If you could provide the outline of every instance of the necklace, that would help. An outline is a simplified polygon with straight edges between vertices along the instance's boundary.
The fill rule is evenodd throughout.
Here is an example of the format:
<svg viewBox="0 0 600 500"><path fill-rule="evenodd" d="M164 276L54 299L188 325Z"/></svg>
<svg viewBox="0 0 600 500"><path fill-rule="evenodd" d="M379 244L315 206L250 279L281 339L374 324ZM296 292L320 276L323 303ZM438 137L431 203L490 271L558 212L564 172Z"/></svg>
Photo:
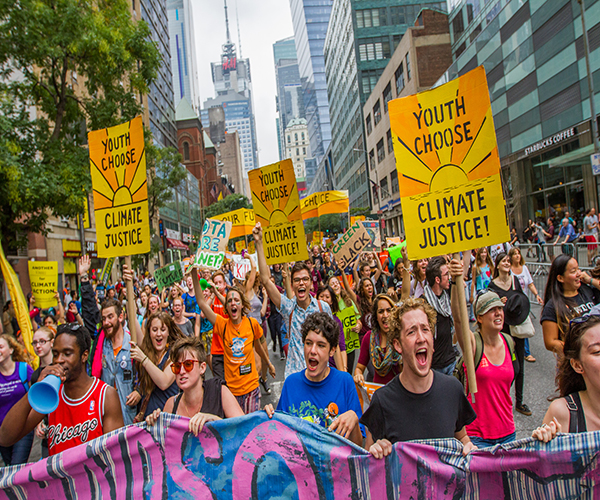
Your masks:
<svg viewBox="0 0 600 500"><path fill-rule="evenodd" d="M203 394L198 407L198 411L192 412L189 411L189 408L184 400L185 396L186 395L182 396L181 402L188 417L190 418L194 416L195 414L199 412L202 406L203 400Z"/></svg>

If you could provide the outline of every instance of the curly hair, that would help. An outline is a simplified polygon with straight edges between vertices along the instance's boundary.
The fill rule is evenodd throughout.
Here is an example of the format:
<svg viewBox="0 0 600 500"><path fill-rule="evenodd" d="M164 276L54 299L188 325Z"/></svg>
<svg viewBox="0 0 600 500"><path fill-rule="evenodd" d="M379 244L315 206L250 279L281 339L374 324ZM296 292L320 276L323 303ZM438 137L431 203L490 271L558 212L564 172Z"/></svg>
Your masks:
<svg viewBox="0 0 600 500"><path fill-rule="evenodd" d="M323 335L330 345L330 349L334 349L339 345L340 326L329 314L321 312L316 312L307 316L301 328L302 340L303 344L305 341L310 331Z"/></svg>
<svg viewBox="0 0 600 500"><path fill-rule="evenodd" d="M82 326L77 323L66 324L59 325L55 339L64 334L70 335L76 337L76 342L80 351L80 357L85 351L89 352L91 348L92 342L92 338L90 333L88 329L84 326Z"/></svg>
<svg viewBox="0 0 600 500"><path fill-rule="evenodd" d="M358 283L357 291L356 293L359 299L359 305L362 315L364 316L369 314L372 307L373 301L373 296L369 296L366 292L364 288L365 282L370 282L372 286L373 284L370 278L361 278ZM373 291L375 294L375 288L373 285Z"/></svg>
<svg viewBox="0 0 600 500"><path fill-rule="evenodd" d="M394 340L398 340L399 343L403 326L402 318L407 313L411 311L420 309L426 314L431 331L435 331L437 316L436 310L424 300L420 298L414 298L410 297L394 309L392 313L391 320L390 331L388 335L388 341L393 344Z"/></svg>
<svg viewBox="0 0 600 500"><path fill-rule="evenodd" d="M150 329L152 324L155 319L159 319L168 329L167 347L182 338L186 338L172 318L167 312L157 312L149 316L145 324L145 328L144 337L140 346L141 349L151 362L158 366L161 360L159 359L160 353L154 347L150 334ZM139 382L140 388L144 395L150 394L156 386L153 380L141 363L138 364Z"/></svg>
<svg viewBox="0 0 600 500"><path fill-rule="evenodd" d="M4 339L8 345L13 351L11 357L14 362L23 362L31 364L34 358L29 354L25 348L21 343L17 341L15 337L9 334L0 334L0 339Z"/></svg>
<svg viewBox="0 0 600 500"><path fill-rule="evenodd" d="M572 324L565 337L564 350L564 354L559 363L558 371L556 377L556 385L559 392L559 397L564 397L573 393L586 390L586 384L583 376L575 371L571 364L571 360L579 360L583 344L582 340L585 333L590 329L600 324L600 316L591 314L585 322Z"/></svg>

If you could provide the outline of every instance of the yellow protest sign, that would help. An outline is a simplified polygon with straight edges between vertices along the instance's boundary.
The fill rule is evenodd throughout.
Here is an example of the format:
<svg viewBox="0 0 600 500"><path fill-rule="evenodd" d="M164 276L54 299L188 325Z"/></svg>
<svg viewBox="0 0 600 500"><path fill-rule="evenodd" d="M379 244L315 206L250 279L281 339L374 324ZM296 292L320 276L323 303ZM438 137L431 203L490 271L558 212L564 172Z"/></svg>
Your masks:
<svg viewBox="0 0 600 500"><path fill-rule="evenodd" d="M266 259L269 265L281 263L308 259L308 253L305 242L305 236L295 175L292 160L287 160L249 171L249 178L256 221L261 223L263 230L263 241Z"/></svg>
<svg viewBox="0 0 600 500"><path fill-rule="evenodd" d="M409 259L418 259L462 251L508 241L509 234L500 174L500 164L485 72L482 66L440 87L414 95L389 102L390 117L405 228Z"/></svg>
<svg viewBox="0 0 600 500"><path fill-rule="evenodd" d="M302 218L306 219L327 214L342 213L347 213L349 210L349 203L348 190L342 191L328 191L315 193L304 198L300 202L301 204Z"/></svg>
<svg viewBox="0 0 600 500"><path fill-rule="evenodd" d="M57 306L57 300L54 295L58 290L58 263L46 261L29 261L28 264L29 275L32 292L35 299L35 305L41 309L44 309Z"/></svg>
<svg viewBox="0 0 600 500"><path fill-rule="evenodd" d="M318 231L314 231L312 237L312 242L313 246L321 244L323 237L323 232Z"/></svg>
<svg viewBox="0 0 600 500"><path fill-rule="evenodd" d="M246 247L246 243L244 240L240 240L235 243L235 248L237 253L241 253Z"/></svg>
<svg viewBox="0 0 600 500"><path fill-rule="evenodd" d="M100 258L116 257L150 252L150 239L146 167L142 118L138 117L130 121L114 127L90 132L88 136L97 238L97 251Z"/></svg>
<svg viewBox="0 0 600 500"><path fill-rule="evenodd" d="M253 239L252 240L248 242L248 247L247 249L249 254L253 254L256 252L255 247L255 243Z"/></svg>
<svg viewBox="0 0 600 500"><path fill-rule="evenodd" d="M232 227L230 237L231 239L252 234L252 231L255 225L255 219L254 210L245 208L236 210L212 217L213 219L231 221L232 223Z"/></svg>
<svg viewBox="0 0 600 500"><path fill-rule="evenodd" d="M367 218L363 215L361 216L351 216L350 219L350 224L351 226L355 224L356 221L365 221L366 219Z"/></svg>

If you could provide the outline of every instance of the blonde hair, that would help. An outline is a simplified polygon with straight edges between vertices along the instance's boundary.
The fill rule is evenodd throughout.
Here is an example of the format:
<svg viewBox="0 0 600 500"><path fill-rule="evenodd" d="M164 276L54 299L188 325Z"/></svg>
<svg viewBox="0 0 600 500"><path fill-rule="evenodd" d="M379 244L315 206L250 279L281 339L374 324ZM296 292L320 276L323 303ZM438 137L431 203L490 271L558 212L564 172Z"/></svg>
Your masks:
<svg viewBox="0 0 600 500"><path fill-rule="evenodd" d="M12 335L6 334L0 334L0 339L4 339L7 343L9 347L13 350L11 357L14 362L24 362L28 364L32 363L33 359L32 357L22 344L15 339Z"/></svg>

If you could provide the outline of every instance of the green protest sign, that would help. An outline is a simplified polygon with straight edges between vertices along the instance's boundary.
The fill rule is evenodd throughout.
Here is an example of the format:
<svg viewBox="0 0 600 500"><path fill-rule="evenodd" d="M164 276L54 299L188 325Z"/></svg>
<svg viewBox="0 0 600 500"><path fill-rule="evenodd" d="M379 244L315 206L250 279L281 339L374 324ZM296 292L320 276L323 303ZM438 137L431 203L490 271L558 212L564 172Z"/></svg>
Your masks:
<svg viewBox="0 0 600 500"><path fill-rule="evenodd" d="M355 332L351 329L357 326L357 320L356 313L353 307L347 307L335 314L342 323L343 327L346 344L346 352L350 353L355 350L360 349L360 342L358 332Z"/></svg>
<svg viewBox="0 0 600 500"><path fill-rule="evenodd" d="M162 268L155 270L154 277L157 285L160 291L167 287L171 286L182 281L183 279L183 272L181 262L177 261Z"/></svg>
<svg viewBox="0 0 600 500"><path fill-rule="evenodd" d="M105 288L106 286L110 277L115 260L115 257L110 257L108 258L107 258L99 280L103 285Z"/></svg>

